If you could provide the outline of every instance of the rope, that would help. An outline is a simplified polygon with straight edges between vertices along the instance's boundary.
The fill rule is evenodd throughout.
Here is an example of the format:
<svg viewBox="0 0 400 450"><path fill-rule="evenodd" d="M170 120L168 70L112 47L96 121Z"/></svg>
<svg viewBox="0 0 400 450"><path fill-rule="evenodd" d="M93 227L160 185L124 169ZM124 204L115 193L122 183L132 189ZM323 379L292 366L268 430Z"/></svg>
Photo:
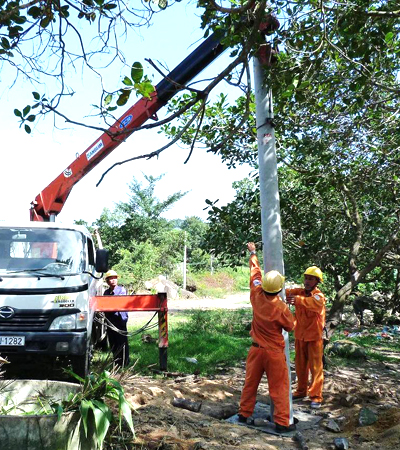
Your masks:
<svg viewBox="0 0 400 450"><path fill-rule="evenodd" d="M140 328L132 332L126 332L123 330L118 329L115 325L110 322L110 320L105 317L104 313L97 313L104 319L102 320L101 320L97 317L95 315L94 320L99 323L114 331L115 332L124 336L130 337L135 336L145 331L153 329L157 327L159 323L157 323L150 325L157 313L157 310L147 323Z"/></svg>

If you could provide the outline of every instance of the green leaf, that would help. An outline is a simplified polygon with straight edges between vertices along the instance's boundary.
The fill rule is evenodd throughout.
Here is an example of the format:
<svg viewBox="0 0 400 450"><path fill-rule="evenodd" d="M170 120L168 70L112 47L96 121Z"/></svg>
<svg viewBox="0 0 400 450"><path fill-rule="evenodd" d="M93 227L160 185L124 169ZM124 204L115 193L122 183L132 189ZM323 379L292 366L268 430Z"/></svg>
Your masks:
<svg viewBox="0 0 400 450"><path fill-rule="evenodd" d="M310 85L310 81L306 81L308 80L301 82L300 87L299 85L299 89L304 89L304 88L309 86Z"/></svg>
<svg viewBox="0 0 400 450"><path fill-rule="evenodd" d="M32 94L35 100L40 100L40 94L37 92L32 92Z"/></svg>
<svg viewBox="0 0 400 450"><path fill-rule="evenodd" d="M392 32L388 32L385 36L385 42L388 43L392 42L394 37L394 33Z"/></svg>
<svg viewBox="0 0 400 450"><path fill-rule="evenodd" d="M30 134L31 133L31 129L29 125L25 124L24 126L26 133Z"/></svg>
<svg viewBox="0 0 400 450"><path fill-rule="evenodd" d="M60 420L62 415L64 411L62 406L59 404L55 404L57 405L52 405L52 407L56 414L57 414L58 420Z"/></svg>
<svg viewBox="0 0 400 450"><path fill-rule="evenodd" d="M168 4L168 1L166 0L159 0L158 3L159 8L163 10L167 8Z"/></svg>
<svg viewBox="0 0 400 450"><path fill-rule="evenodd" d="M10 44L8 40L4 36L1 40L1 44L3 48L7 50L10 49Z"/></svg>
<svg viewBox="0 0 400 450"><path fill-rule="evenodd" d="M13 19L15 23L20 24L24 24L27 20L25 16L17 16Z"/></svg>
<svg viewBox="0 0 400 450"><path fill-rule="evenodd" d="M31 106L29 105L27 105L23 110L23 116L25 117L31 110Z"/></svg>
<svg viewBox="0 0 400 450"><path fill-rule="evenodd" d="M36 117L35 115L30 115L25 119L30 122L34 122Z"/></svg>
<svg viewBox="0 0 400 450"><path fill-rule="evenodd" d="M139 83L141 80L143 76L143 67L141 63L140 62L136 62L132 64L131 75L132 80L136 83Z"/></svg>
<svg viewBox="0 0 400 450"><path fill-rule="evenodd" d="M122 83L128 86L133 86L133 82L132 81L129 77L125 76L122 82L124 82Z"/></svg>
<svg viewBox="0 0 400 450"><path fill-rule="evenodd" d="M107 10L111 10L116 8L118 6L115 4L112 3L104 5L104 7L103 8Z"/></svg>
<svg viewBox="0 0 400 450"><path fill-rule="evenodd" d="M14 114L18 117L22 117L22 114L20 110L16 109L14 109Z"/></svg>
<svg viewBox="0 0 400 450"><path fill-rule="evenodd" d="M68 5L64 5L61 9L59 13L59 15L66 18L69 17L70 14L68 10L69 8L69 6Z"/></svg>
<svg viewBox="0 0 400 450"><path fill-rule="evenodd" d="M94 409L94 407L92 402L88 400L82 399L80 407L80 411L84 428L85 435L87 438L88 434L88 419L89 411Z"/></svg>
<svg viewBox="0 0 400 450"><path fill-rule="evenodd" d="M32 18L37 19L42 14L42 10L38 7L34 6L27 10L28 16L29 14Z"/></svg>
<svg viewBox="0 0 400 450"><path fill-rule="evenodd" d="M104 105L106 106L110 104L112 100L113 97L112 94L108 94L105 98L104 101Z"/></svg>
<svg viewBox="0 0 400 450"><path fill-rule="evenodd" d="M92 401L95 402L97 407L93 409L94 416L95 420L96 432L97 441L100 448L101 448L106 435L110 424L111 412L107 406L103 403L97 401ZM99 407L101 403L101 408Z"/></svg>
<svg viewBox="0 0 400 450"><path fill-rule="evenodd" d="M133 435L134 433L134 427L133 423L131 407L130 406L122 394L119 398L119 402L120 420L120 426L121 424L121 415L125 419Z"/></svg>
<svg viewBox="0 0 400 450"><path fill-rule="evenodd" d="M147 81L146 82L140 83L138 86L138 90L143 97L150 98L150 95L155 89L151 82Z"/></svg>
<svg viewBox="0 0 400 450"><path fill-rule="evenodd" d="M119 96L116 102L118 106L122 106L126 104L129 98L132 91L130 90L122 90L122 92Z"/></svg>
<svg viewBox="0 0 400 450"><path fill-rule="evenodd" d="M52 19L48 16L44 17L40 22L40 26L43 28L46 28L49 24L51 20Z"/></svg>

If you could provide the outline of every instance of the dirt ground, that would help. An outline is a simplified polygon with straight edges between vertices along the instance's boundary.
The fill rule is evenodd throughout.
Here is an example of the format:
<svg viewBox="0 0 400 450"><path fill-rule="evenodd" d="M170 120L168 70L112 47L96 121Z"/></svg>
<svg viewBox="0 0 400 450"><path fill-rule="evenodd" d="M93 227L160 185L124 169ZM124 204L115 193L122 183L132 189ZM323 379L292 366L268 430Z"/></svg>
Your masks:
<svg viewBox="0 0 400 450"><path fill-rule="evenodd" d="M299 411L318 415L321 419L316 426L300 432L306 441L302 448L295 438L272 435L243 425L228 423L225 419L236 414L244 381L245 365L227 370L222 369L218 375L207 378L194 375L168 374L158 378L133 376L123 380L127 397L135 409L134 420L136 435L135 448L142 449L214 450L235 449L251 450L296 449L311 450L345 448L360 450L383 450L400 449L400 364L374 362L362 360L359 364L351 364L346 368L329 365L325 371L324 398L323 407L317 411L310 410L308 399L294 402L294 417ZM169 313L182 309L235 308L248 306L248 296L242 295L220 300L189 300L169 302ZM201 403L200 412L195 412L173 406L172 402L175 397ZM370 425L359 425L360 412L366 408L376 414L376 421ZM259 388L258 402L268 403L268 388L265 377ZM338 438L345 438L349 446L335 446L334 441ZM338 426L335 432L327 429L333 425L331 419Z"/></svg>

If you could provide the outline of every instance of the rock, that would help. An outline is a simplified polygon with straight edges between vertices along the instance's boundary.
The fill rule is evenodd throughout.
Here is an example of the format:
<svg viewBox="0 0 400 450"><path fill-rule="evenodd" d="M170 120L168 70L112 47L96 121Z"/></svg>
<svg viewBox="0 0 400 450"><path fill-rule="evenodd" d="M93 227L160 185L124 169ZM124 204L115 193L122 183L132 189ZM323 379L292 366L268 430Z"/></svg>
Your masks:
<svg viewBox="0 0 400 450"><path fill-rule="evenodd" d="M188 399L180 398L174 398L171 403L173 406L195 412L199 412L201 408L203 402L199 401L192 401Z"/></svg>
<svg viewBox="0 0 400 450"><path fill-rule="evenodd" d="M179 289L176 284L166 279L164 276L161 275L156 278L145 282L146 289L150 290L154 290L158 293L166 293L168 299L175 299L179 297L178 293Z"/></svg>
<svg viewBox="0 0 400 450"><path fill-rule="evenodd" d="M265 427L269 425L271 423L266 420L261 418L255 418L254 421L254 426L259 427Z"/></svg>
<svg viewBox="0 0 400 450"><path fill-rule="evenodd" d="M197 297L194 293L188 290L181 289L180 291L179 289L179 297L183 299L196 299Z"/></svg>
<svg viewBox="0 0 400 450"><path fill-rule="evenodd" d="M344 425L347 421L347 420L346 416L340 416L335 419L337 423L341 426Z"/></svg>
<svg viewBox="0 0 400 450"><path fill-rule="evenodd" d="M331 343L326 347L327 351L340 356L348 358L357 359L365 359L367 358L365 350L361 347L357 345L350 341L344 340L338 340Z"/></svg>
<svg viewBox="0 0 400 450"><path fill-rule="evenodd" d="M343 395L341 396L339 401L340 405L347 407L351 407L356 403L357 399L354 395L347 394L349 395Z"/></svg>
<svg viewBox="0 0 400 450"><path fill-rule="evenodd" d="M227 403L215 402L211 403L209 402L206 404L202 404L201 411L202 414L211 417L222 420L224 420L231 417L237 413L237 404Z"/></svg>
<svg viewBox="0 0 400 450"><path fill-rule="evenodd" d="M400 443L400 424L398 424L386 430L380 434L380 439L386 439L384 440L396 438Z"/></svg>
<svg viewBox="0 0 400 450"><path fill-rule="evenodd" d="M299 443L300 448L303 450L309 450L309 448L307 444L305 439L300 431L296 431L294 439L295 440Z"/></svg>
<svg viewBox="0 0 400 450"><path fill-rule="evenodd" d="M366 309L363 312L363 325L368 327L374 325L374 314L372 310Z"/></svg>
<svg viewBox="0 0 400 450"><path fill-rule="evenodd" d="M348 450L349 448L349 444L347 439L345 438L336 438L335 437L334 442L335 449L340 450Z"/></svg>
<svg viewBox="0 0 400 450"><path fill-rule="evenodd" d="M400 323L400 313L391 311L390 315L388 311L386 311L381 322L387 325L399 325Z"/></svg>
<svg viewBox="0 0 400 450"><path fill-rule="evenodd" d="M359 417L359 425L362 426L366 426L370 425L374 423L378 420L378 416L371 410L367 408L363 408L360 410Z"/></svg>
<svg viewBox="0 0 400 450"><path fill-rule="evenodd" d="M333 419L329 419L325 426L328 431L333 431L331 432L339 433L341 430L339 426Z"/></svg>
<svg viewBox="0 0 400 450"><path fill-rule="evenodd" d="M341 320L343 324L349 327L354 328L359 328L361 323L360 319L356 312L352 310L353 309L349 306L345 306L343 312L341 316Z"/></svg>
<svg viewBox="0 0 400 450"><path fill-rule="evenodd" d="M198 360L196 358L190 357L183 357L183 359L184 359L188 362L194 364L198 364Z"/></svg>
<svg viewBox="0 0 400 450"><path fill-rule="evenodd" d="M361 325L370 326L377 323L382 323L385 317L387 318L392 316L392 311L388 309L388 298L383 294L375 290L370 296L359 296L354 299L353 304L354 311L360 320Z"/></svg>
<svg viewBox="0 0 400 450"><path fill-rule="evenodd" d="M157 339L152 337L150 334L143 334L141 337L143 343L153 343L157 342Z"/></svg>

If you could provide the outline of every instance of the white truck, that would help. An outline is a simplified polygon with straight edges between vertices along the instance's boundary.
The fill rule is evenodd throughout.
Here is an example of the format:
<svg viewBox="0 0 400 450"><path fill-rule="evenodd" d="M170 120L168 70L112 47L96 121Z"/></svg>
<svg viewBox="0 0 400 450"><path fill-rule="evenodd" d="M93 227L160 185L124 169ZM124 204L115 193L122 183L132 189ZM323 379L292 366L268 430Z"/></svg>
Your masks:
<svg viewBox="0 0 400 450"><path fill-rule="evenodd" d="M95 295L101 295L102 280L100 274L108 269L108 255L106 250L95 250L91 235L86 228L78 225L66 226L60 223L48 222L27 222L26 225L7 225L0 222L0 355L19 356L26 360L29 355L36 358L40 355L53 359L60 358L69 359L74 372L83 377L87 375L93 341L92 331L96 307Z"/></svg>

